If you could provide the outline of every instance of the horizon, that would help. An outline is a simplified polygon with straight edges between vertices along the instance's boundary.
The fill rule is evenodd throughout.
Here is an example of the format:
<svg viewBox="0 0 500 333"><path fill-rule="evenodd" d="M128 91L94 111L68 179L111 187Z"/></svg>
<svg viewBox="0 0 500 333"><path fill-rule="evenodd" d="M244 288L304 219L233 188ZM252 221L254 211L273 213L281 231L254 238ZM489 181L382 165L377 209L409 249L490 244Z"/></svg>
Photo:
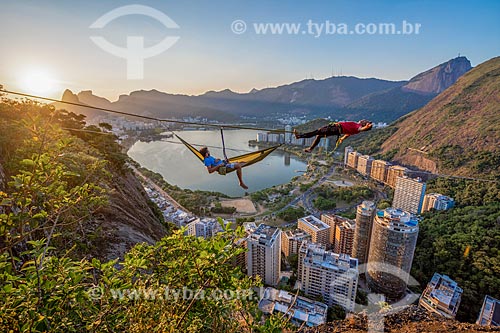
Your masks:
<svg viewBox="0 0 500 333"><path fill-rule="evenodd" d="M289 84L307 79L324 79L334 76L352 76L360 78L375 78L392 81L405 81L418 74L459 55L467 56L473 67L500 54L498 43L500 3L486 0L473 4L463 1L453 3L426 1L406 1L395 4L388 1L374 3L363 1L352 4L346 1L318 1L313 3L299 4L260 1L250 4L242 2L179 3L154 1L138 1L134 3L151 8L174 21L163 25L155 18L135 12L123 14L98 28L95 22L107 13L129 4L119 1L80 3L68 3L58 0L48 1L42 6L34 0L4 4L6 8L0 15L0 34L5 44L10 46L2 53L0 67L0 83L7 88L24 92L43 91L47 97L61 97L66 88L74 92L88 90L111 101L117 100L120 95L139 90L156 90L173 94L199 95L209 91L229 90L241 93ZM90 37L99 36L118 47L123 47L126 38L138 35L143 39L145 49L165 38L179 38L163 52L143 60L143 78L128 80L127 61L102 49ZM357 24L379 27L383 24L392 24L398 29L397 33L359 33L341 34L343 24L351 28ZM262 24L287 25L280 33L258 30ZM300 26L301 30L293 31L293 24ZM405 33L405 26L410 26L411 33Z"/></svg>

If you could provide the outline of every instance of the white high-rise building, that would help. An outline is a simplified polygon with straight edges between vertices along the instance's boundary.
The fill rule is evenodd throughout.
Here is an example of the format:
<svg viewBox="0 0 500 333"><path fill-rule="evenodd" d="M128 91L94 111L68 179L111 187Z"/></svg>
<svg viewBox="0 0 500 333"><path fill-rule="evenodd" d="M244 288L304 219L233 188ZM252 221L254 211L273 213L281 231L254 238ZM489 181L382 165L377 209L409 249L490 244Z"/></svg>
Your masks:
<svg viewBox="0 0 500 333"><path fill-rule="evenodd" d="M418 214L421 212L426 188L426 183L419 178L415 178L415 179L404 176L402 177L397 177L395 189L394 194L393 205L392 203L393 208L400 209L408 212L412 214Z"/></svg>
<svg viewBox="0 0 500 333"><path fill-rule="evenodd" d="M302 289L306 295L323 297L325 303L329 306L336 305L340 305L348 311L354 311L356 293L358 282L358 260L345 254L339 254L328 251L326 251L324 245L311 243L303 243L299 251L298 272L298 278Z"/></svg>
<svg viewBox="0 0 500 333"><path fill-rule="evenodd" d="M260 224L254 232L247 237L247 249L248 247L247 258L248 269L247 271L249 276L260 276L263 282L268 285L276 286L279 281L281 258L281 231L279 228L263 224Z"/></svg>
<svg viewBox="0 0 500 333"><path fill-rule="evenodd" d="M494 298L488 295L486 295L484 299L483 305L480 311L479 316L476 322L476 324L483 326L492 326L496 327L500 326L500 300Z"/></svg>
<svg viewBox="0 0 500 333"><path fill-rule="evenodd" d="M293 231L289 230L282 232L281 241L282 245L282 252L287 257L294 254L298 254L298 252L302 243L303 242L311 239L310 235L304 231L299 229Z"/></svg>
<svg viewBox="0 0 500 333"><path fill-rule="evenodd" d="M281 312L283 316L291 317L291 322L299 326L303 325L304 322L308 327L317 326L326 323L328 306L320 302L309 299L301 296L297 296L284 290L278 290L271 287L267 287L264 292L261 299L258 304L259 309L266 314L276 314L277 312Z"/></svg>
<svg viewBox="0 0 500 333"><path fill-rule="evenodd" d="M209 219L203 218L205 219L198 219L188 224L187 234L193 236L207 238L213 237L217 233L222 231L222 227L216 219Z"/></svg>
<svg viewBox="0 0 500 333"><path fill-rule="evenodd" d="M257 135L257 142L267 142L268 140L268 133L264 132L258 132Z"/></svg>
<svg viewBox="0 0 500 333"><path fill-rule="evenodd" d="M312 215L310 215L305 217L298 219L298 229L300 229L311 235L311 239L313 243L322 244L329 247L330 241L330 226L320 220Z"/></svg>
<svg viewBox="0 0 500 333"><path fill-rule="evenodd" d="M354 152L354 150L351 146L347 146L346 148L345 146L344 157L344 166L345 168L348 164L348 159L349 153Z"/></svg>
<svg viewBox="0 0 500 333"><path fill-rule="evenodd" d="M357 171L363 175L368 176L370 176L371 172L372 164L374 160L371 156L367 155L362 155L358 157L357 167Z"/></svg>
<svg viewBox="0 0 500 333"><path fill-rule="evenodd" d="M285 136L284 134L285 139L285 143L289 144L291 142L292 134L292 127L290 125L286 125L285 128Z"/></svg>
<svg viewBox="0 0 500 333"><path fill-rule="evenodd" d="M454 207L454 199L450 197L441 194L435 193L425 194L423 201L422 210L421 208L421 213L428 211L432 209L441 210L447 210L453 207Z"/></svg>

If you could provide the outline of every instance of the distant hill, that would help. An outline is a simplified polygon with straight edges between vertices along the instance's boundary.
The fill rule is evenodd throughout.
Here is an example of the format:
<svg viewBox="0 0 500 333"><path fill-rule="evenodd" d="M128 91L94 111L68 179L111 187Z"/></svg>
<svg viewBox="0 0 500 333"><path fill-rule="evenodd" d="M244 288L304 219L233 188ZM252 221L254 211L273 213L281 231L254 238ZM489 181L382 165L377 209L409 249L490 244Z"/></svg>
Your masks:
<svg viewBox="0 0 500 333"><path fill-rule="evenodd" d="M253 117L258 116L267 116L283 114L309 115L324 116L335 114L340 117L341 113L336 111L362 97L378 91L383 91L406 83L406 81L389 81L372 78L366 79L342 76L344 77L333 77L321 80L309 79L273 88L268 88L260 90L255 89L248 93L239 94L226 90L219 92L210 92L195 98L205 105L237 114Z"/></svg>
<svg viewBox="0 0 500 333"><path fill-rule="evenodd" d="M83 91L77 94L67 90L63 96L64 101L80 102L90 105L143 115L164 118L199 117L228 122L236 122L242 119L251 119L272 121L292 115L311 118L320 117L330 117L331 119L356 120L367 118L377 121L391 122L403 115L423 106L442 90L455 82L457 78L470 69L470 62L464 57L458 57L417 75L409 81L390 81L373 78L361 78L342 76L318 80L308 79L276 87L258 90L254 89L247 93L237 93L227 89L218 92L212 91L196 96L166 93L155 90L142 90L132 92L128 95L121 95L117 101L112 102L104 98L93 95L91 91ZM91 117L103 114L98 111L80 110L79 111ZM77 108L68 106L70 110ZM65 106L57 104L58 108Z"/></svg>
<svg viewBox="0 0 500 333"><path fill-rule="evenodd" d="M407 81L391 81L376 79L363 79L352 77L333 77L322 80L306 80L273 88L258 90L254 89L248 93L236 93L227 89L219 92L211 91L198 96L194 96L170 94L154 90L146 91L142 90L133 92L128 95L121 95L118 101L111 102L104 98L93 95L91 91L83 91L77 94L67 90L63 95L63 101L80 102L89 105L114 109L148 116L161 117L200 117L222 121L238 121L243 117L276 119L289 114L326 116L346 105L366 95L401 85ZM59 107L69 109L77 108L82 113L90 117L102 114L101 112L89 111L82 108L55 104ZM342 116L341 112L336 116Z"/></svg>
<svg viewBox="0 0 500 333"><path fill-rule="evenodd" d="M398 129L382 144L382 153L393 155L395 160L403 163L417 166L430 171L451 172L458 174L491 174L500 175L500 57L496 57L479 65L458 79L456 83L436 97L424 107L404 117L394 125Z"/></svg>
<svg viewBox="0 0 500 333"><path fill-rule="evenodd" d="M346 107L346 113L355 114L357 118L367 118L390 122L404 115L425 105L441 92L456 82L459 77L460 77L472 68L469 60L465 57L457 57L417 75L404 85L368 95L352 103Z"/></svg>
<svg viewBox="0 0 500 333"><path fill-rule="evenodd" d="M121 95L118 101L112 102L104 98L95 95L90 91L85 91L75 94L71 90L66 90L63 95L62 100L70 102L83 104L146 116L161 118L201 117L224 122L236 122L240 118L227 112L209 108L202 105L191 105L190 100L191 96L167 94L156 90L145 91L143 90L133 92L128 95ZM69 105L62 103L53 103L59 109L65 109L72 112L84 114L90 119L97 116L104 116L110 114L103 111L88 108ZM134 120L138 119L133 117Z"/></svg>

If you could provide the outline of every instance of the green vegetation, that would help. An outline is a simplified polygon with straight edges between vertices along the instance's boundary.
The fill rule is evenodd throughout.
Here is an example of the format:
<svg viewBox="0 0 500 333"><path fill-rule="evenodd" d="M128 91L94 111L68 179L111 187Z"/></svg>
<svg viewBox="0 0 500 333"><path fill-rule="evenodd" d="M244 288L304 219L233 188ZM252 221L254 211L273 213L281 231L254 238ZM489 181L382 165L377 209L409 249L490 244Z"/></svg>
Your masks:
<svg viewBox="0 0 500 333"><path fill-rule="evenodd" d="M7 100L0 103L0 160L9 181L4 187L0 183L0 252L11 248L11 255L19 256L27 242L45 237L54 245L67 247L76 246L78 250L85 254L92 243L85 231L85 227L92 223L96 210L109 201L105 189L112 188L112 175L125 173L124 159L113 136L84 132L77 132L73 135L60 127L84 129L83 118L71 113L54 111L52 107L31 102L16 102ZM92 128L96 133L101 133L100 128Z"/></svg>
<svg viewBox="0 0 500 333"><path fill-rule="evenodd" d="M378 158L382 158L382 156L373 155L376 153L379 152L382 145L390 136L396 132L397 128L393 126L383 128L379 129L374 129L370 131L361 133L357 135L350 137L344 141L338 149L338 151L343 151L346 146L352 146L354 150L362 154L372 155ZM394 156L383 156L383 159L389 160Z"/></svg>
<svg viewBox="0 0 500 333"><path fill-rule="evenodd" d="M102 262L96 259L76 261L63 256L44 256L47 244L45 239L28 242L22 258L12 256L7 252L0 253L0 295L2 302L0 309L2 331L43 332L114 332L119 331L148 332L197 332L204 331L239 332L243 329L264 332L273 332L272 328L282 328L288 326L281 316L268 318L262 326L259 321L260 316L256 306L256 297L251 288L260 284L258 280L253 280L228 263L243 250L233 245L236 238L242 235L241 229L235 233L228 229L209 240L183 236L182 231L176 232L151 246L141 244L136 246L120 261ZM236 314L242 321L233 320Z"/></svg>
<svg viewBox="0 0 500 333"><path fill-rule="evenodd" d="M361 201L373 197L373 191L369 187L365 186L359 186L345 187L333 188L327 185L322 185L319 187L314 189L314 191L318 196L318 198L322 198L328 200L332 200L329 198L335 198L335 199L349 203Z"/></svg>
<svg viewBox="0 0 500 333"><path fill-rule="evenodd" d="M496 202L500 202L500 182L488 182L468 180L450 179L439 177L427 182L427 193L435 192L450 196L455 199L457 205L461 207L470 206L480 206Z"/></svg>
<svg viewBox="0 0 500 333"><path fill-rule="evenodd" d="M288 222L294 221L301 217L305 216L306 212L305 211L302 207L288 207L288 208L278 213L277 216L278 217Z"/></svg>
<svg viewBox="0 0 500 333"><path fill-rule="evenodd" d="M424 159L429 159L437 163L437 167L440 173L448 173L471 176L480 176L492 179L498 176L498 167L500 159L499 141L500 125L500 114L498 110L498 101L500 82L500 57L495 57L475 67L466 73L452 86L448 90L446 94L441 94L434 98L432 102L410 114L396 124L398 129L384 145L384 153L396 152L396 157L404 163L410 164L415 163L415 154ZM428 154L421 154L407 148L422 150ZM429 165L426 160L419 163Z"/></svg>
<svg viewBox="0 0 500 333"><path fill-rule="evenodd" d="M468 165L474 174L493 175L498 173L498 167L500 164L500 151L482 151L478 152L474 150L465 149L458 145L445 145L433 150L430 155L440 161L440 166L447 169L454 169Z"/></svg>
<svg viewBox="0 0 500 333"><path fill-rule="evenodd" d="M302 192L304 192L311 188L314 184L315 183L300 183L299 186L299 190Z"/></svg>
<svg viewBox="0 0 500 333"><path fill-rule="evenodd" d="M251 193L250 198L254 201L259 202L268 201L270 196L274 195L287 196L292 189L293 189L293 185L289 183L284 185L275 186Z"/></svg>
<svg viewBox="0 0 500 333"><path fill-rule="evenodd" d="M457 316L458 320L471 322L475 321L485 295L490 295L496 298L500 298L500 232L499 224L500 218L500 205L498 201L481 206L473 206L461 208L455 208L448 211L431 212L424 215L424 219L420 224L419 236L412 268L412 275L421 283L422 289L428 282L434 273L446 274L456 281L463 290L462 301Z"/></svg>
<svg viewBox="0 0 500 333"><path fill-rule="evenodd" d="M214 207L211 208L211 212L213 213L220 214L232 214L236 212L236 207L223 207L220 202L216 202Z"/></svg>
<svg viewBox="0 0 500 333"><path fill-rule="evenodd" d="M336 207L336 203L334 200L328 199L322 196L318 196L313 202L314 207L319 210L330 210L335 208Z"/></svg>
<svg viewBox="0 0 500 333"><path fill-rule="evenodd" d="M345 319L346 315L345 309L342 307L338 305L335 305L328 307L327 317L327 321L330 322L337 320L341 320Z"/></svg>
<svg viewBox="0 0 500 333"><path fill-rule="evenodd" d="M255 217L237 217L235 220L235 221L238 226L241 225L246 222L255 222Z"/></svg>

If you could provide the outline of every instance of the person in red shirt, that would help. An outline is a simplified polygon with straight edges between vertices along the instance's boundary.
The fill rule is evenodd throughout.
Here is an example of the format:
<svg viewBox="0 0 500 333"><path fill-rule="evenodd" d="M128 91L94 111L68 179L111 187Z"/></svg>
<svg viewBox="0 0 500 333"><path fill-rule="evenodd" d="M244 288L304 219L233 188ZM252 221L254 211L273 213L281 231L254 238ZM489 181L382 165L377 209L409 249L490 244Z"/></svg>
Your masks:
<svg viewBox="0 0 500 333"><path fill-rule="evenodd" d="M346 122L333 122L314 131L306 133L300 134L294 129L294 134L297 139L302 138L309 138L315 136L317 136L309 148L304 149L305 152L310 153L319 143L322 137L337 136L337 142L338 144L342 143L344 139L352 135L354 135L364 131L367 131L371 129L373 125L371 121L365 120L361 120L358 122L354 122L350 121Z"/></svg>

